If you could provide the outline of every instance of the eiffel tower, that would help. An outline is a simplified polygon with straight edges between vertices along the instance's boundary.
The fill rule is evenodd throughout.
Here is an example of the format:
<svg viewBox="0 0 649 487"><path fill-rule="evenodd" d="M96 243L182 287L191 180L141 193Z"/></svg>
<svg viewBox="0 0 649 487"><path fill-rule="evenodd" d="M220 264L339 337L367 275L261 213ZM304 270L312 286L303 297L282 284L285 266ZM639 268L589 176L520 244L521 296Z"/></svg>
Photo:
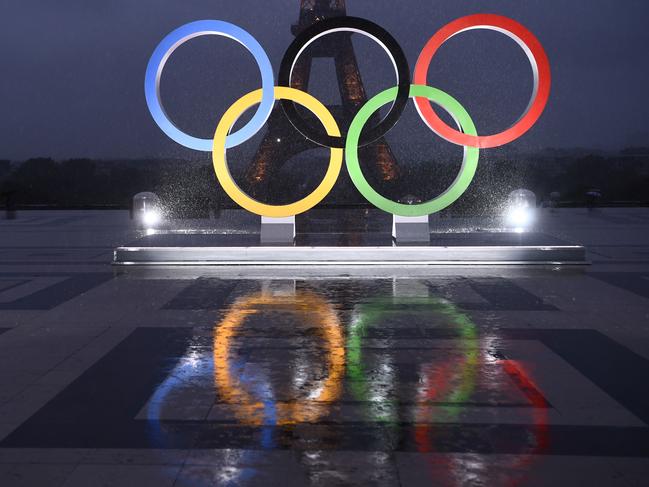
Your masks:
<svg viewBox="0 0 649 487"><path fill-rule="evenodd" d="M292 75L291 87L307 92L313 58L333 58L343 106L328 107L343 130L349 126L354 116L367 100L367 95L365 91L351 40L351 34L339 33L324 42L318 43L304 53L297 62ZM282 165L292 157L314 148L314 144L307 139L293 127L281 108L277 103L268 121L268 130L246 174L246 180L252 194L259 197L268 191L268 184L278 173ZM291 32L295 35L317 22L328 18L346 16L345 0L301 0L299 21L291 27ZM395 181L399 175L399 166L386 140L382 138L368 146L359 149L359 156L362 161L372 161L381 181L387 183ZM379 122L378 114L368 122L374 124Z"/></svg>

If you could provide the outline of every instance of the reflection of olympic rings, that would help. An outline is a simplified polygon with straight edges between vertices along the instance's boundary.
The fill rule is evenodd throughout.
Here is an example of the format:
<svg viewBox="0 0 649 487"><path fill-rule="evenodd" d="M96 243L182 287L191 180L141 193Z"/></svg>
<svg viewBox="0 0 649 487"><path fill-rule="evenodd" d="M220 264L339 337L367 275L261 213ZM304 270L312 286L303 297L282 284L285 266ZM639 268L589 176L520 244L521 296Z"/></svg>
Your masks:
<svg viewBox="0 0 649 487"><path fill-rule="evenodd" d="M364 131L358 142L360 146L365 146L382 137L394 127L403 113L408 100L408 94L410 86L410 70L406 57L397 41L384 29L376 24L365 19L354 17L337 17L318 22L301 32L289 47L286 52L281 63L278 80L280 86L291 86L291 76L294 68L301 54L316 40L328 34L339 32L352 32L361 34L369 37L378 43L383 48L390 58L394 67L398 82L398 90L390 111L380 123L372 128ZM323 134L314 129L301 117L294 104L289 100L283 100L282 106L288 118L292 124L300 133L313 142L326 147L345 148L345 141L343 137L333 137L329 134Z"/></svg>
<svg viewBox="0 0 649 487"><path fill-rule="evenodd" d="M519 138L533 126L542 114L549 98L551 82L551 74L549 60L540 42L528 29L511 19L502 16L489 14L480 14L460 18L448 24L435 34L428 42L421 53L414 71L414 83L424 85L432 58L442 44L452 37L462 32L477 29L486 29L501 32L517 42L526 54L532 67L534 78L533 92L528 106L522 117L510 128L499 134L479 137L474 134L464 134L448 126L443 122L424 98L416 98L415 103L422 118L433 131L446 140L455 144L473 147L488 148L502 146Z"/></svg>
<svg viewBox="0 0 649 487"><path fill-rule="evenodd" d="M500 15L482 14L460 18L445 26L430 39L420 54L414 73L414 85L410 85L408 62L399 45L388 32L368 20L352 17L335 18L317 22L298 36L286 52L280 70L280 89L274 87L272 68L264 50L252 36L238 27L226 22L207 20L186 24L165 37L153 54L148 64L145 83L147 105L155 121L168 136L185 147L203 151L212 150L216 175L227 193L239 204L253 213L270 217L292 216L310 209L322 200L333 187L340 167L337 160L342 158L341 148L345 146L347 168L357 189L373 204L384 211L403 216L421 216L439 211L449 206L468 189L476 169L479 148L497 147L509 143L525 134L539 119L548 101L551 83L550 65L546 53L537 38L521 24ZM427 72L433 56L444 42L455 35L472 29L488 29L504 33L517 42L527 55L533 69L534 87L530 102L524 114L512 127L496 135L478 136L469 116L459 103L448 95L426 86ZM262 90L245 96L229 109L219 124L213 141L192 137L176 127L165 113L160 100L159 88L161 73L168 58L179 45L192 38L203 35L222 35L238 41L252 53L260 68L262 77ZM372 142L385 135L397 122L403 111L409 95L414 97L416 107L426 124L445 140L465 147L464 160L460 173L450 188L437 198L419 205L400 205L379 195L364 178L358 164L358 148ZM321 104L305 93L290 89L292 71L301 53L316 40L329 33L342 31L361 33L377 41L388 52L397 73L398 86L383 92L373 98L358 112L346 137L342 135L331 115ZM276 99L280 99L285 112L295 128L309 139L321 145L332 148L331 164L323 181L314 193L291 205L273 206L260 203L243 194L232 179L225 162L225 151L250 139L261 129L269 117ZM323 123L326 133L314 129L298 113L294 102L305 105ZM232 134L228 133L242 112L255 103L261 103L252 119L241 129ZM439 104L456 118L459 130L453 129L440 119L428 101ZM375 126L366 130L362 129L373 113L389 102L393 104L387 116Z"/></svg>
<svg viewBox="0 0 649 487"><path fill-rule="evenodd" d="M252 119L241 129L237 132L228 136L226 147L231 148L239 145L251 138L259 131L269 117L274 105L273 87L274 83L273 69L267 54L257 40L246 31L235 25L226 22L215 20L204 20L194 22L184 25L167 35L156 48L148 64L145 79L145 94L148 107L155 121L165 134L178 143L191 149L208 152L212 150L212 140L193 137L183 132L174 125L165 112L160 99L160 81L163 69L170 56L180 45L193 38L206 35L215 35L227 37L240 43L253 55L261 71L263 94L260 106Z"/></svg>
<svg viewBox="0 0 649 487"><path fill-rule="evenodd" d="M333 187L339 175L342 165L343 153L342 149L331 149L330 165L324 178L318 187L309 195L297 202L286 205L270 205L259 202L243 193L229 173L224 145L228 132L243 112L251 106L259 102L263 95L263 90L257 90L238 100L225 114L218 125L214 139L213 162L216 175L225 192L238 204L242 207L253 213L270 217L286 217L302 213L317 205L329 192ZM324 105L307 93L290 88L278 87L275 90L275 99L291 99L310 109L321 121L329 134L334 135L340 135L340 131L333 117Z"/></svg>
<svg viewBox="0 0 649 487"><path fill-rule="evenodd" d="M231 371L230 357L232 340L247 317L259 313L261 307L268 305L281 305L295 311L308 320L316 319L320 326L317 328L325 340L327 353L328 371L326 379L319 381L303 398L292 401L279 401L274 405L275 417L273 424L280 425L314 422L325 413L330 403L337 399L341 392L345 363L345 351L341 324L337 315L326 300L312 293L301 293L297 296L277 296L261 293L237 300L216 327L214 338L214 377L221 399L234 406L234 412L241 422L256 426L264 425L264 403L254 398L243 386L241 382Z"/></svg>
<svg viewBox="0 0 649 487"><path fill-rule="evenodd" d="M436 370L425 371L420 396L423 400L454 404L467 401L471 396L477 370L480 366L478 359L479 350L475 349L473 354L467 355L473 366L473 370L463 368L463 372L458 377L456 364L448 364ZM549 436L547 424L547 404L542 396L530 393L530 398L533 408L531 413L533 422L530 435L520 441L529 450L508 457L510 463L505 471L508 472L507 482L495 482L499 485L517 486L524 480L527 468L539 454L545 453L549 445ZM426 422L427 418L421 414L416 417L415 440L419 453L432 453L436 451L435 425ZM432 477L437 485L463 485L453 470L457 468L452 457L443 456L434 465L430 457L426 460L431 463ZM495 363L502 365L504 372L521 388L537 391L538 389L523 366L518 362L510 360L499 360ZM452 406L440 408L445 414L444 421L455 423L460 412L458 408ZM455 383L458 378L460 386L449 394L443 395L450 385ZM447 463L449 470L446 482L439 467ZM467 467L460 461L460 468L464 471ZM529 447L528 442L533 439L534 445ZM441 445L447 438L439 438ZM483 470L480 475L487 477ZM471 376L469 383L467 373ZM511 437L504 441L512 441Z"/></svg>
<svg viewBox="0 0 649 487"><path fill-rule="evenodd" d="M382 317L395 305L411 308L424 305L428 312L434 311L449 318L450 323L457 327L457 336L460 343L459 347L463 354L461 363L455 362L447 364L443 368L447 377L453 377L447 383L456 387L447 393L445 402L462 402L473 392L478 363L478 338L476 328L470 318L459 310L451 303L442 299L428 297L406 297L372 300L359 308L357 317L352 322L347 342L347 364L348 375L351 379L351 391L358 400L369 401L373 418L381 422L395 423L399 415L396 411L398 399L385 399L386 391L378 391L385 388L388 384L375 384L376 379L366 377L362 356L362 340L369 327L380 323ZM419 379L426 385L428 376ZM441 392L441 386L436 392Z"/></svg>

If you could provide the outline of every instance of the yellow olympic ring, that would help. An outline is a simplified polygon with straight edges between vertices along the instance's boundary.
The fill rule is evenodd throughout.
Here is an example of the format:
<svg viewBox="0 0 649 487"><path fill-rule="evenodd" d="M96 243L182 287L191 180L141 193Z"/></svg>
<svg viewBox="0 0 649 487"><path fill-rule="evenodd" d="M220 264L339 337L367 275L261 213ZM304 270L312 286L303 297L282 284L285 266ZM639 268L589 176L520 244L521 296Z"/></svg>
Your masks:
<svg viewBox="0 0 649 487"><path fill-rule="evenodd" d="M337 148L331 148L330 163L324 178L317 188L310 194L298 201L287 205L271 205L262 203L250 197L241 190L233 179L228 168L226 153L226 139L233 126L241 115L248 109L262 100L263 90L259 89L244 96L237 101L228 109L219 123L215 133L213 147L213 163L217 179L224 190L236 204L253 213L261 216L277 218L288 217L303 213L312 208L322 201L333 188L337 180L343 164L343 149ZM335 120L329 111L322 103L312 96L302 91L286 87L274 87L276 100L284 99L296 102L313 112L323 125L328 135L338 137L342 135Z"/></svg>
<svg viewBox="0 0 649 487"><path fill-rule="evenodd" d="M242 423L255 426L264 425L264 404L251 396L231 374L229 363L231 341L246 318L259 312L264 305L281 305L290 310L294 310L308 320L316 319L319 324L318 329L326 341L328 368L328 377L305 398L292 401L280 401L276 403L277 418L274 424L283 425L316 421L325 413L328 406L340 396L345 369L345 347L340 320L330 304L322 298L312 293L302 293L297 296L277 296L266 293L261 293L240 299L235 302L217 326L214 335L214 378L220 397L227 403L233 405L235 414Z"/></svg>

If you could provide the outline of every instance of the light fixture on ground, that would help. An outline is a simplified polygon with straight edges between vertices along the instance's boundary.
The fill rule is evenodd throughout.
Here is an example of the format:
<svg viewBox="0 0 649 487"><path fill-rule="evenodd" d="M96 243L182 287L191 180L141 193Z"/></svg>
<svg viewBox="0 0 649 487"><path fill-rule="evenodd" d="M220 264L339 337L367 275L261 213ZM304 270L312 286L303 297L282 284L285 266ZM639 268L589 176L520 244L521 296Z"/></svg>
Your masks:
<svg viewBox="0 0 649 487"><path fill-rule="evenodd" d="M505 212L506 226L513 229L517 232L523 232L530 229L536 218L536 196L532 191L524 189L519 189L511 192L508 198Z"/></svg>
<svg viewBox="0 0 649 487"><path fill-rule="evenodd" d="M142 192L135 195L133 199L133 218L139 228L143 228L147 230L152 230L162 222L162 212L160 199L155 193L149 192Z"/></svg>

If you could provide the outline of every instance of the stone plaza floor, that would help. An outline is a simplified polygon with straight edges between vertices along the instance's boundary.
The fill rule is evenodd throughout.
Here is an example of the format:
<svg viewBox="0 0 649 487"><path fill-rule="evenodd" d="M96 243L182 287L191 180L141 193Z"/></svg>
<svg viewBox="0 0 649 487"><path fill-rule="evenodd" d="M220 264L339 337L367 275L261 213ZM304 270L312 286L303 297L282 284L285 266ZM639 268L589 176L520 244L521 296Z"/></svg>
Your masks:
<svg viewBox="0 0 649 487"><path fill-rule="evenodd" d="M457 486L649 486L649 209L543 210L537 228L548 235L586 245L592 265L575 267L521 266L432 267L398 270L365 269L178 267L128 269L111 267L112 249L138 237L125 211L21 212L15 221L0 220L0 486L86 487L91 486L348 485Z"/></svg>

